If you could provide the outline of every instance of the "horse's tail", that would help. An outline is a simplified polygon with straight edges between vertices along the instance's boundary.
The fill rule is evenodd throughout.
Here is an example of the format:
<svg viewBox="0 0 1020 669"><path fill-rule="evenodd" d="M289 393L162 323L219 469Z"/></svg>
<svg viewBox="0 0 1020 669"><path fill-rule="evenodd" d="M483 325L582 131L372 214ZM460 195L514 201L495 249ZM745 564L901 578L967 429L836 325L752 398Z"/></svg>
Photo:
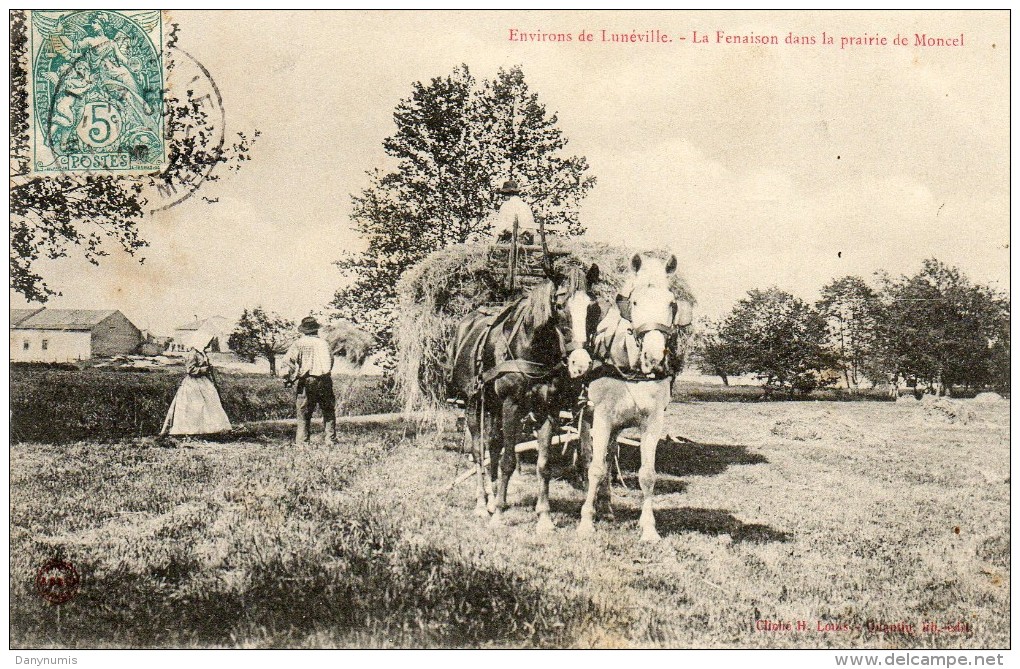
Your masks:
<svg viewBox="0 0 1020 669"><path fill-rule="evenodd" d="M475 349L488 324L488 316L474 311L459 322L447 346L446 391L447 397L457 397L465 400L472 394L478 375L475 357Z"/></svg>

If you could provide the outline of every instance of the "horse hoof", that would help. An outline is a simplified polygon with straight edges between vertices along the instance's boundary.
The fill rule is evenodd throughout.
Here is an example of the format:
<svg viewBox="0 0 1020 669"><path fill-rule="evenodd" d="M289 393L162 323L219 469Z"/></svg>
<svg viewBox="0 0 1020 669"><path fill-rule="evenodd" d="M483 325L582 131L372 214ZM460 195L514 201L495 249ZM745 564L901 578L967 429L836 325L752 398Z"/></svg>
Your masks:
<svg viewBox="0 0 1020 669"><path fill-rule="evenodd" d="M488 503L487 508L487 512L491 515L497 513L497 504L494 499Z"/></svg>
<svg viewBox="0 0 1020 669"><path fill-rule="evenodd" d="M477 517L487 519L490 517L490 513L485 505L479 505L474 508L473 514Z"/></svg>
<svg viewBox="0 0 1020 669"><path fill-rule="evenodd" d="M640 541L644 543L655 543L661 540L661 538L659 534L655 528L647 528L642 531Z"/></svg>
<svg viewBox="0 0 1020 669"><path fill-rule="evenodd" d="M591 538L595 533L594 524L590 521L586 521L582 520L577 528L577 535L582 538Z"/></svg>
<svg viewBox="0 0 1020 669"><path fill-rule="evenodd" d="M555 526L550 517L544 515L539 518L537 526L537 533L546 534L553 532L555 528Z"/></svg>

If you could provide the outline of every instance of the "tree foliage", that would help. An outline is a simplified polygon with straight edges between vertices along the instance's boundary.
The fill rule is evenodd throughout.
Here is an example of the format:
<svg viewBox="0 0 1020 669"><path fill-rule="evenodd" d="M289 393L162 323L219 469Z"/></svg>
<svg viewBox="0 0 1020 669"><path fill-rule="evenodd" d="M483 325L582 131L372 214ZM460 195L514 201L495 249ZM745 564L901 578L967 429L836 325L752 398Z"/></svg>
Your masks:
<svg viewBox="0 0 1020 669"><path fill-rule="evenodd" d="M555 114L550 114L527 84L520 66L499 71L494 80L478 83L465 64L445 76L413 84L410 96L400 101L393 114L397 131L383 142L384 152L396 161L396 170L369 172L369 187L352 196L352 222L367 244L365 252L345 256L337 263L347 284L337 292L332 304L339 315L373 331L383 345L391 341L396 281L406 269L434 251L449 245L480 239L492 229L488 219L497 207L495 189L505 180L513 178L520 184L523 198L531 204L536 216L572 235L584 232L578 221L578 205L595 184L583 157L561 155L567 144Z"/></svg>
<svg viewBox="0 0 1020 669"><path fill-rule="evenodd" d="M775 288L764 290L752 290L738 302L719 328L718 344L725 352L726 358L732 362L732 373L750 373L765 381L766 389L805 393L833 381L826 374L836 361L827 348L827 328L824 318L808 304L790 294Z"/></svg>
<svg viewBox="0 0 1020 669"><path fill-rule="evenodd" d="M882 276L881 307L877 332L878 343L888 372L913 379L935 389L957 385L975 387L989 384L1002 385L1002 357L1009 350L1009 301L1005 296L987 286L972 283L960 270L932 258L925 260L918 274L896 278Z"/></svg>
<svg viewBox="0 0 1020 669"><path fill-rule="evenodd" d="M877 288L854 276L838 278L823 287L816 309L777 289L751 290L721 323L706 322L694 363L705 373L719 374L725 381L730 375L754 373L771 387L803 392L834 381L830 373L838 369L850 389L864 382L905 381L940 393L958 385L969 388L992 387L1008 391L1010 366L1009 299L990 287L971 282L959 269L928 258L916 274L895 278L879 273Z"/></svg>
<svg viewBox="0 0 1020 669"><path fill-rule="evenodd" d="M699 325L691 356L693 365L703 373L719 376L725 385L729 386L729 376L739 373L742 364L734 355L734 350L721 339L720 331L722 326L721 322L702 319Z"/></svg>
<svg viewBox="0 0 1020 669"><path fill-rule="evenodd" d="M876 292L861 277L847 276L832 281L821 289L821 298L815 307L826 321L828 332L828 344L835 356L837 367L842 373L847 387L856 390L865 379L867 369L872 368L876 353L876 342L879 306Z"/></svg>
<svg viewBox="0 0 1020 669"><path fill-rule="evenodd" d="M149 205L148 193L155 187L219 178L211 171L219 164L234 170L250 157L250 150L258 132L251 137L239 132L233 141L215 145L209 141L213 129L204 108L186 95L181 98L166 96L163 110L168 146L168 161L163 171L155 175L69 174L38 176L31 173L30 118L28 104L28 20L25 11L11 11L10 16L11 44L11 94L10 263L11 287L30 301L44 302L55 294L38 271L37 260L66 258L75 246L93 265L109 253L105 242L112 242L131 255L137 255L147 244L138 229ZM174 70L175 49L164 49L167 72ZM169 32L168 46L173 46L178 38L175 24Z"/></svg>
<svg viewBox="0 0 1020 669"><path fill-rule="evenodd" d="M237 355L253 363L257 357L264 357L269 361L271 374L276 376L276 352L289 338L295 327L295 323L274 313L267 313L260 305L250 309L244 310L234 330L228 338L228 345Z"/></svg>

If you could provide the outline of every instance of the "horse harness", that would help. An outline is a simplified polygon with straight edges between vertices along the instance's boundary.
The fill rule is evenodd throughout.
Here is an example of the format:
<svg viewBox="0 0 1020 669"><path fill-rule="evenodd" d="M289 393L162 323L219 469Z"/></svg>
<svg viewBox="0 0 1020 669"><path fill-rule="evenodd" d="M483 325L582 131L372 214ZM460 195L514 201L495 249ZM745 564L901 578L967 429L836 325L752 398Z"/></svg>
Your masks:
<svg viewBox="0 0 1020 669"><path fill-rule="evenodd" d="M655 321L634 325L631 319L630 298L618 293L616 303L621 319L628 321L627 335L632 337L640 355L643 344L643 335L652 331L659 331L665 336L666 352L665 371L660 374L644 374L639 371L622 369L611 360L612 347L621 328L613 329L612 335L606 343L606 357L600 361L614 377L627 381L643 381L669 379L673 380L680 371L679 336L681 331L686 329L673 324L666 324ZM675 299L670 306L674 322L678 311L678 305Z"/></svg>
<svg viewBox="0 0 1020 669"><path fill-rule="evenodd" d="M475 393L482 392L484 387L506 374L513 373L521 374L531 380L542 380L553 375L562 364L555 366L519 358L511 357L498 363L489 370L482 371L484 351L493 333L498 329L504 329L510 317L527 298L522 297L506 306L496 313L476 341L473 352L473 360L478 373ZM506 339L507 355L513 356L511 347L525 320L524 315L519 314ZM554 328L557 335L561 354L565 354L567 347L558 328Z"/></svg>

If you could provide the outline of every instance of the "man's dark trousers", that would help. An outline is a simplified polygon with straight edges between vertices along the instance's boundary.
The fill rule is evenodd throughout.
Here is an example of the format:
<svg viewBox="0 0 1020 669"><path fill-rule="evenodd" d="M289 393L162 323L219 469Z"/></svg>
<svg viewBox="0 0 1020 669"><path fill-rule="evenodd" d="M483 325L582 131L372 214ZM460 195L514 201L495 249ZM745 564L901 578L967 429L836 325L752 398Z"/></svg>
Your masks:
<svg viewBox="0 0 1020 669"><path fill-rule="evenodd" d="M300 443L309 443L311 420L314 411L317 406L321 409L324 421L326 443L335 443L336 433L335 406L336 402L331 376L327 374L319 376L307 376L298 380L296 394L297 434L296 441Z"/></svg>

